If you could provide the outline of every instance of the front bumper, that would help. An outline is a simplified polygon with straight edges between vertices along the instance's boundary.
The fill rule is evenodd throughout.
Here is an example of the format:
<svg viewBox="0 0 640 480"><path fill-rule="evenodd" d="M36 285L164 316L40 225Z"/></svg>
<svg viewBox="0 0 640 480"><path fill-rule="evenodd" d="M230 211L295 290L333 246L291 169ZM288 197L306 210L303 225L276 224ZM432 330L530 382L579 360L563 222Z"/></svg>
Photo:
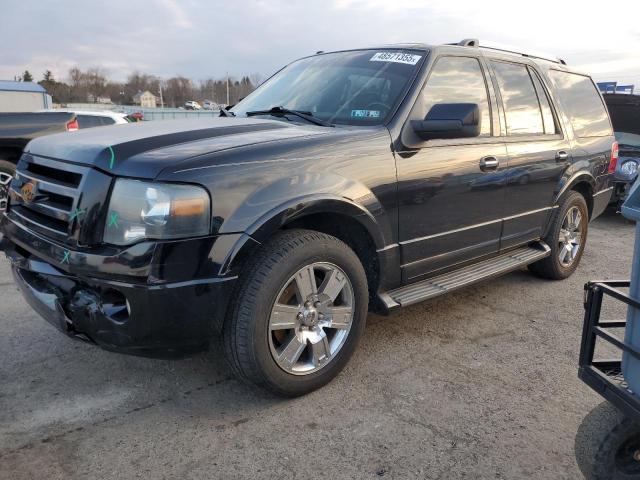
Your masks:
<svg viewBox="0 0 640 480"><path fill-rule="evenodd" d="M2 248L11 262L14 279L29 305L53 326L71 337L94 343L107 350L136 355L169 358L181 357L207 349L211 338L223 321L236 277L219 277L153 284L133 278L129 281L98 278L63 270L42 258L34 251L14 242L10 236L2 239ZM32 234L45 252L54 246L41 244L47 241ZM85 256L88 263L82 267L92 264L91 255Z"/></svg>

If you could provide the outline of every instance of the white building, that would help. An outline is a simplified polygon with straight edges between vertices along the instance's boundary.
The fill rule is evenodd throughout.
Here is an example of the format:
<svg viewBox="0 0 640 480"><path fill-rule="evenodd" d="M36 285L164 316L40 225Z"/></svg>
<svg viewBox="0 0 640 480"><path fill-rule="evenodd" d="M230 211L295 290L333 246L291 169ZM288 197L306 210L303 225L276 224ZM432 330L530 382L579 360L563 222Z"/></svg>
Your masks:
<svg viewBox="0 0 640 480"><path fill-rule="evenodd" d="M140 106L144 108L156 108L157 104L157 98L154 94L147 90L143 92L138 92L133 98L135 104Z"/></svg>
<svg viewBox="0 0 640 480"><path fill-rule="evenodd" d="M51 97L41 85L31 82L26 82L6 81L0 80L0 112L28 112L51 108L52 106L52 101Z"/></svg>

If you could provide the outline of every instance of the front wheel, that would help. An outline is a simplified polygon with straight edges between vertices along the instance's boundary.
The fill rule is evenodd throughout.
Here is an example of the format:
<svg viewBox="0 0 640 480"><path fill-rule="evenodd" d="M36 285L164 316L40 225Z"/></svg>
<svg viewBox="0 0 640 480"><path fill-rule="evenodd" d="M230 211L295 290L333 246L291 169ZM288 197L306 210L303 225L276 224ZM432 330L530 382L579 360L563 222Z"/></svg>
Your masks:
<svg viewBox="0 0 640 480"><path fill-rule="evenodd" d="M557 280L569 277L577 268L583 253L587 237L589 217L587 205L583 196L575 191L570 191L564 198L555 215L547 235L544 239L551 249L551 254L547 257L530 265L529 269L534 273L542 277Z"/></svg>
<svg viewBox="0 0 640 480"><path fill-rule="evenodd" d="M368 290L365 272L357 256L347 245L335 237L307 230L292 230L278 234L262 248L244 270L237 300L226 322L223 334L226 354L233 369L240 377L280 395L289 396L303 395L324 385L336 376L346 364L353 353L364 329L368 304Z"/></svg>

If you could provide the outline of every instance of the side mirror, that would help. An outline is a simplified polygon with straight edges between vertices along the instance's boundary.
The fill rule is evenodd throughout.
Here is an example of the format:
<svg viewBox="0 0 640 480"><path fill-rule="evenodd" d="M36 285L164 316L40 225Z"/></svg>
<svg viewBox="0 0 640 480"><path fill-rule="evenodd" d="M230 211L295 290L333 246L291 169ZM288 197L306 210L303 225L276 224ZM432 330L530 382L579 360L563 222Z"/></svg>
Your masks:
<svg viewBox="0 0 640 480"><path fill-rule="evenodd" d="M470 103L444 103L434 105L427 114L424 120L412 120L411 124L414 131L422 140L440 139L444 139L467 138L479 136L481 124L481 119L478 105Z"/></svg>

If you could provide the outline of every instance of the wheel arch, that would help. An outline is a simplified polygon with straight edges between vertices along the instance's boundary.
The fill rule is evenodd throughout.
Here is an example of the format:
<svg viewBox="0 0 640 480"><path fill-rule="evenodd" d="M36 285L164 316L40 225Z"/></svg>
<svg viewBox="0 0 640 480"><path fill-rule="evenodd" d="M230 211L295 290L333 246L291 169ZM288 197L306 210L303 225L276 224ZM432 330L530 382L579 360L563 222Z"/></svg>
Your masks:
<svg viewBox="0 0 640 480"><path fill-rule="evenodd" d="M374 298L380 283L381 267L377 252L386 246L382 230L375 218L367 209L348 199L330 196L314 196L288 202L264 215L248 229L242 239L243 244L234 248L227 262L229 272L240 272L243 264L259 244L267 242L276 231L297 228L317 231L334 236L344 242L356 253L366 272L369 286L370 298Z"/></svg>
<svg viewBox="0 0 640 480"><path fill-rule="evenodd" d="M554 205L558 205L565 194L569 191L576 191L583 196L587 204L589 214L589 218L591 218L593 211L593 196L596 186L596 182L593 176L586 172L578 172L569 178L564 184L555 198Z"/></svg>

